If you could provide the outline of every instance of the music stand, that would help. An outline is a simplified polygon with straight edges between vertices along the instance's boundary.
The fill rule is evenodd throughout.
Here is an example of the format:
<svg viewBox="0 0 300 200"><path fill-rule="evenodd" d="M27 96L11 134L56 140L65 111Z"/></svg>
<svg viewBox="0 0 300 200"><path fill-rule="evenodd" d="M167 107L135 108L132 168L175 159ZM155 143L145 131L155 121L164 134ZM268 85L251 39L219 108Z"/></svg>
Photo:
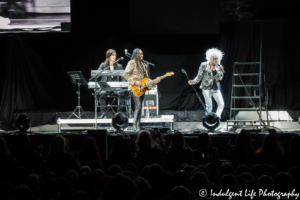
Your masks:
<svg viewBox="0 0 300 200"><path fill-rule="evenodd" d="M76 92L78 96L78 106L76 108L68 118L69 119L70 119L72 115L73 115L80 119L83 114L88 118L84 111L80 105L80 85L88 85L88 84L85 79L81 71L70 71L66 73L68 74L68 75L73 84L78 86L78 91ZM78 110L78 116L76 113Z"/></svg>

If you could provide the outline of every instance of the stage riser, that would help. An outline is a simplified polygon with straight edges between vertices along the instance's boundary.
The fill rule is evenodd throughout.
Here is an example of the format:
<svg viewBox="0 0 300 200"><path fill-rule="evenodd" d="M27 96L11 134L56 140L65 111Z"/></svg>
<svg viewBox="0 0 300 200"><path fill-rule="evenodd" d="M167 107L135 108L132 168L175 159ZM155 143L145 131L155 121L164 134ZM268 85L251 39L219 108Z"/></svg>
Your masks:
<svg viewBox="0 0 300 200"><path fill-rule="evenodd" d="M64 112L47 111L43 112L26 112L31 120L32 131L57 131L57 120L58 118L62 119L66 119L70 116L72 112ZM196 128L203 129L202 122L202 118L204 115L204 111L166 111L162 110L161 113L163 115L174 115L174 122L173 126L174 130L190 131ZM298 122L284 121L279 122L273 121L275 122L270 122L270 126L273 126L286 131L300 130L300 126ZM269 115L273 116L268 119L277 119L286 120L291 119L286 111L269 111ZM247 119L251 120L258 119L257 113L250 111L246 112L242 111L237 115L236 119L247 120ZM94 112L87 111L86 113L89 118L92 119L95 117ZM225 131L227 129L227 125L225 121L220 123ZM262 112L263 119L266 119L265 112ZM19 113L15 113L13 118L17 118ZM42 125L48 125L46 129L41 128ZM109 118L113 115L109 114ZM241 131L238 128L237 132ZM54 126L56 128L50 128ZM278 115L280 116L278 119Z"/></svg>
<svg viewBox="0 0 300 200"><path fill-rule="evenodd" d="M178 130L184 132L191 132L195 129L199 129L202 130L205 128L202 126L202 122L174 122L173 125L173 130ZM270 122L270 126L276 127L283 131L300 131L300 126L298 122ZM27 131L41 132L45 131L50 132L57 132L58 130L58 125L56 124L54 125L45 125L34 127L30 127L32 128ZM219 131L223 131L227 132L227 123L225 122L221 122L222 129ZM78 125L76 126L82 130L93 129L93 125L90 125L90 127L78 126ZM242 128L238 128L235 132L238 133L240 132ZM4 133L7 131L0 130L0 133ZM245 128L249 130L249 127ZM147 125L152 125L150 124L144 124ZM76 128L75 130L72 131L76 131ZM132 124L129 125L132 126Z"/></svg>
<svg viewBox="0 0 300 200"><path fill-rule="evenodd" d="M290 121L294 120L292 118L287 111L268 111L268 120L273 121ZM235 119L238 120L258 120L259 118L258 112L254 111L239 111ZM262 111L261 114L261 116L263 120L267 120L267 113L266 111Z"/></svg>
<svg viewBox="0 0 300 200"><path fill-rule="evenodd" d="M37 127L43 125L53 125L57 123L57 118L64 119L68 119L72 112L68 112L46 111L34 111L32 112L25 112L15 113L14 115L14 119L16 119L18 115L22 113L26 113L29 117L31 121L31 126L33 127ZM166 111L162 110L160 114L163 115L174 115L174 121L192 121L196 122L201 121L203 116L204 116L204 111ZM87 115L89 119L94 119L95 115L95 112L85 110L85 114ZM114 115L110 111L107 115L108 118L110 118ZM74 115L70 118L73 119L77 119ZM15 121L12 126L15 127ZM87 118L84 115L83 118Z"/></svg>
<svg viewBox="0 0 300 200"><path fill-rule="evenodd" d="M174 122L173 127L174 130L185 131L191 131L195 129L199 129L202 130L204 129L204 125L203 127L202 122ZM283 131L300 131L300 126L298 122L270 122L270 124L269 126L275 127ZM221 131L227 131L227 122L221 122L221 127L222 127ZM239 133L241 129L243 129L243 127L241 127L236 130L236 133ZM260 124L259 123L255 123L257 124L252 127L255 128ZM244 129L249 129L249 127L245 127ZM231 127L232 126L229 126L229 130ZM267 124L266 121L265 123Z"/></svg>

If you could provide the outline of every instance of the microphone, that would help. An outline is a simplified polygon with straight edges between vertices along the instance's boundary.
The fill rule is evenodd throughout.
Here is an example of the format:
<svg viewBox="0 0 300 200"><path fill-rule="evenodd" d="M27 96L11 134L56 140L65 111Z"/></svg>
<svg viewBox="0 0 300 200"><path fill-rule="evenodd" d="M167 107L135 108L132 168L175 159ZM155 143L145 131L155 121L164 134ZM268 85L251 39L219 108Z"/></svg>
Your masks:
<svg viewBox="0 0 300 200"><path fill-rule="evenodd" d="M127 49L123 50L125 51L125 55L130 58L131 58L131 56L127 51Z"/></svg>
<svg viewBox="0 0 300 200"><path fill-rule="evenodd" d="M123 60L125 58L122 57L119 59Z"/></svg>
<svg viewBox="0 0 300 200"><path fill-rule="evenodd" d="M190 80L185 70L183 69L181 69L181 72L186 75L187 79Z"/></svg>
<svg viewBox="0 0 300 200"><path fill-rule="evenodd" d="M181 72L185 74L187 78L189 83L190 78L189 77L188 75L184 69L181 69ZM194 86L192 84L190 84L194 88ZM194 89L195 90L195 89ZM196 92L196 91L195 92Z"/></svg>
<svg viewBox="0 0 300 200"><path fill-rule="evenodd" d="M225 73L224 67L223 69L219 69L224 73ZM222 64L218 63L219 66Z"/></svg>

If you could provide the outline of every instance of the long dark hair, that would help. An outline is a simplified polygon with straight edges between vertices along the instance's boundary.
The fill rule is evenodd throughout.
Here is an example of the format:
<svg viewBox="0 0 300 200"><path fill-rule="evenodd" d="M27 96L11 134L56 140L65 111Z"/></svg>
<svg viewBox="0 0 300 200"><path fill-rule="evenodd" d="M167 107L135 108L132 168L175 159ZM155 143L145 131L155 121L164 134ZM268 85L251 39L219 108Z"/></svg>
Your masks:
<svg viewBox="0 0 300 200"><path fill-rule="evenodd" d="M243 147L247 147L252 146L252 138L250 133L251 132L244 129L242 129L240 133L239 135L238 133L238 135L235 142L236 144L237 145L238 145L243 148Z"/></svg>
<svg viewBox="0 0 300 200"><path fill-rule="evenodd" d="M80 154L80 157L88 155L95 155L95 154L100 156L100 155L97 143L94 137L89 137L85 139L83 144L82 147Z"/></svg>
<svg viewBox="0 0 300 200"><path fill-rule="evenodd" d="M284 151L275 135L268 135L264 138L263 142L262 147L257 150L256 153L266 153L270 155L271 154L280 154L280 155L284 154Z"/></svg>
<svg viewBox="0 0 300 200"><path fill-rule="evenodd" d="M114 144L110 153L110 155L123 157L125 156L132 155L130 147L128 143L125 139L126 138L121 137L119 138L118 138Z"/></svg>
<svg viewBox="0 0 300 200"><path fill-rule="evenodd" d="M185 147L185 139L182 133L180 132L175 132L172 137L171 142L171 144L169 148L178 149L184 149Z"/></svg>
<svg viewBox="0 0 300 200"><path fill-rule="evenodd" d="M198 136L197 141L197 149L206 148L207 148L211 147L212 141L211 142L211 137L207 134L209 133L203 132L205 133L202 133Z"/></svg>
<svg viewBox="0 0 300 200"><path fill-rule="evenodd" d="M137 64L138 65L142 64L141 63L140 61L139 63L139 58L141 49L137 48L135 50L134 48L132 55L131 60L134 60Z"/></svg>
<svg viewBox="0 0 300 200"><path fill-rule="evenodd" d="M106 68L107 67L109 66L109 57L114 53L116 53L117 56L117 54L115 50L114 49L110 49L108 50L107 50L106 54L106 58L104 62ZM117 63L115 63L114 65L115 69L117 67Z"/></svg>
<svg viewBox="0 0 300 200"><path fill-rule="evenodd" d="M136 143L137 150L138 152L140 151L152 149L153 144L153 140L149 132L147 131L141 131L137 138Z"/></svg>
<svg viewBox="0 0 300 200"><path fill-rule="evenodd" d="M52 140L50 147L50 151L49 154L53 154L66 152L65 151L66 141L63 136L55 136Z"/></svg>
<svg viewBox="0 0 300 200"><path fill-rule="evenodd" d="M295 135L291 138L290 143L290 151L295 152L296 152L300 153L300 137L299 135Z"/></svg>

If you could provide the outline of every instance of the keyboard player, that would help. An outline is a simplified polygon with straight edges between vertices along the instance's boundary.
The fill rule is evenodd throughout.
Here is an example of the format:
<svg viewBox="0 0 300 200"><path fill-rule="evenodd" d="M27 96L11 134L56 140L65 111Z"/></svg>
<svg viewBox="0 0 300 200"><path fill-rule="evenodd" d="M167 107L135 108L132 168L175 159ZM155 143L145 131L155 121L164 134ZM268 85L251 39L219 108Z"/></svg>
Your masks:
<svg viewBox="0 0 300 200"><path fill-rule="evenodd" d="M118 112L122 112L125 102L125 91L117 91L122 88L115 88L115 90L111 91L101 91L100 94L100 102L101 106L100 111L100 117L98 118L104 118L106 113L106 99L107 95L112 94L118 95L118 100L119 104L118 108ZM106 58L104 62L99 66L98 70L103 70L107 68L106 70L124 70L121 64L115 63L115 64L111 66L110 65L114 62L116 61L117 54L115 50L113 49L108 49L106 53ZM101 81L102 82L114 82L127 81L121 76L102 76ZM110 69L106 67L108 67L109 65Z"/></svg>

